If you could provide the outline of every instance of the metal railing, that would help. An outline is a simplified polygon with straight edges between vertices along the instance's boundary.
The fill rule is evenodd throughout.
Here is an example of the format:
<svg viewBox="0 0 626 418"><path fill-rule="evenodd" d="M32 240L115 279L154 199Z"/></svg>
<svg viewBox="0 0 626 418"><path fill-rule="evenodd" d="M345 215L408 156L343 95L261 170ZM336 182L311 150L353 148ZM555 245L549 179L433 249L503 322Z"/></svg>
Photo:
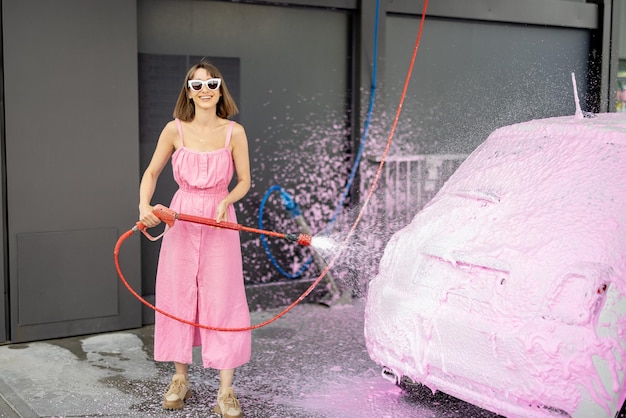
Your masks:
<svg viewBox="0 0 626 418"><path fill-rule="evenodd" d="M390 156L386 158L382 173L377 186L368 205L366 213L368 218L377 223L379 228L384 227L388 232L392 233L409 223L413 218L434 196L448 179L465 159L468 155L456 154L420 154L422 155ZM360 190L362 197L366 195L372 178L380 163L380 157L368 157L362 167Z"/></svg>

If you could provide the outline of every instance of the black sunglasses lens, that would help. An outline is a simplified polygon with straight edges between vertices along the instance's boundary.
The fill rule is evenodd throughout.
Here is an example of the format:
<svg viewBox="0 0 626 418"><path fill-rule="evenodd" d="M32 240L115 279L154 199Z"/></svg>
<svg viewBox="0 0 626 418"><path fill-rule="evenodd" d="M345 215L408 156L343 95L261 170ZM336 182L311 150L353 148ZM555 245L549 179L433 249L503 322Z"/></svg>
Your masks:
<svg viewBox="0 0 626 418"><path fill-rule="evenodd" d="M202 87L202 83L196 81L191 83L191 88L196 91L200 91Z"/></svg>
<svg viewBox="0 0 626 418"><path fill-rule="evenodd" d="M214 90L216 90L218 88L219 82L217 81L208 81L207 84L209 89Z"/></svg>

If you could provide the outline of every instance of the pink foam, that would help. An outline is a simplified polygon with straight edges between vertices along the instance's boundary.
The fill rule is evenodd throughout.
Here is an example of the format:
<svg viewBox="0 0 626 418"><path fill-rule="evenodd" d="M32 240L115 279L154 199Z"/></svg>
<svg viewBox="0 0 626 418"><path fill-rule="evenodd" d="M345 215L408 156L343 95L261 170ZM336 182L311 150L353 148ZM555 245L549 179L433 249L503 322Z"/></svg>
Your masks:
<svg viewBox="0 0 626 418"><path fill-rule="evenodd" d="M377 275L369 285L365 331L370 357L381 365L428 386L508 416L556 416L556 409L575 416L615 416L626 396L624 381L626 310L626 117L619 114L599 114L592 118L564 117L536 120L500 128L472 153L433 199L406 227L394 235L388 244Z"/></svg>

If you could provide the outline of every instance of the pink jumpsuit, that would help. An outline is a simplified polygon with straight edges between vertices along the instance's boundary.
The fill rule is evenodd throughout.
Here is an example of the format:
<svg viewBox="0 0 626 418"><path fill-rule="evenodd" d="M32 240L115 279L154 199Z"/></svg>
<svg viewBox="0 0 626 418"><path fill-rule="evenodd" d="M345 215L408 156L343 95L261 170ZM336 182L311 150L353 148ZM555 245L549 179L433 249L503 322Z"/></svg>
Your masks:
<svg viewBox="0 0 626 418"><path fill-rule="evenodd" d="M250 316L244 287L240 239L238 231L217 228L178 220L164 235L160 252L156 283L156 306L164 311L184 319L212 327L237 328L250 326ZM176 212L215 219L217 204L227 196L229 183L234 173L234 165L229 146L234 121L229 126L224 148L210 152L199 152L185 148L181 122L176 118L181 145L172 155L172 168L174 177L179 187L169 207ZM154 336L155 340L154 357L156 361L170 361L188 364L192 363L192 346L202 345L201 351L204 368L232 369L248 362L251 355L251 331L213 331L191 326L156 313ZM228 222L236 222L235 208L231 204L228 209Z"/></svg>

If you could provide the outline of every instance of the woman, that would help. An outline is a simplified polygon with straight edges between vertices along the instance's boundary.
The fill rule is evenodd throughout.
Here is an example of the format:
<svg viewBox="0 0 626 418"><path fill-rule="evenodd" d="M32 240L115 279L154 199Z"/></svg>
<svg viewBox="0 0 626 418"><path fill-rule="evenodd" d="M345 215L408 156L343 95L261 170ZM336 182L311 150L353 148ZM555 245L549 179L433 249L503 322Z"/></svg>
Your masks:
<svg viewBox="0 0 626 418"><path fill-rule="evenodd" d="M244 129L240 124L229 120L238 110L218 69L204 60L192 67L187 73L174 110L174 120L167 123L160 136L150 163L141 179L139 210L141 223L150 228L161 222L152 212L151 201L159 176L170 157L174 177L179 186L169 207L176 212L215 219L219 221L237 222L233 204L245 196L251 184L247 138ZM156 304L158 308L180 318L213 327L230 328L241 328L250 326L250 317L244 288L239 233L235 231L187 222L177 222L163 237L157 272L156 291ZM218 332L190 326L157 313L155 319L155 340L154 357L156 361L173 361L175 366L175 373L163 399L164 409L181 409L191 394L189 386L188 366L192 361L192 346L201 345L203 367L219 369L220 383L215 411L228 418L242 416L241 408L232 388L235 368L249 361L251 353L251 332ZM235 185L229 192L228 187L235 172L237 180Z"/></svg>

